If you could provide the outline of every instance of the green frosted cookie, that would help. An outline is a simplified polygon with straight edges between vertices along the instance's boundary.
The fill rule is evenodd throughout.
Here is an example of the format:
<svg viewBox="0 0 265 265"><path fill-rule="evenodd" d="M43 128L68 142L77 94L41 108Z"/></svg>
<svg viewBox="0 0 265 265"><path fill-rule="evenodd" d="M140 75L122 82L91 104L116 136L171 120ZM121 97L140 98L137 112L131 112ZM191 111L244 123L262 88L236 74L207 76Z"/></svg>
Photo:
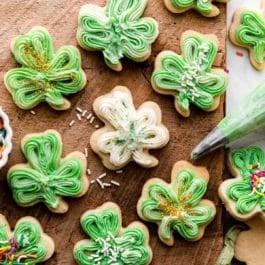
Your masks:
<svg viewBox="0 0 265 265"><path fill-rule="evenodd" d="M172 246L174 243L174 231L178 232L184 239L191 241L197 241L203 236L205 228L214 218L216 211L214 204L208 200L202 199L207 189L207 185L209 178L208 171L202 167L196 167L185 161L179 161L173 166L171 177L171 183L167 183L161 179L155 178L148 180L143 188L142 193L137 205L137 211L140 218L148 222L156 223L158 226L158 234L161 241L167 245Z"/></svg>
<svg viewBox="0 0 265 265"><path fill-rule="evenodd" d="M55 246L54 245L54 241L49 236L44 233L40 224L35 218L29 216L21 218L17 223L15 227L13 232L12 232L6 219L3 215L0 215L0 264L5 265L33 265L37 264L42 263L47 260L53 255Z"/></svg>
<svg viewBox="0 0 265 265"><path fill-rule="evenodd" d="M142 17L143 14L148 2L147 0L106 0L106 7L100 7L92 4L84 5L80 10L78 22L77 40L81 47L90 51L100 51L102 52L107 65L114 70L121 71L122 69L121 58L126 57L137 62L145 61L151 55L151 45L156 39L158 35L158 23L153 19L149 17Z"/></svg>
<svg viewBox="0 0 265 265"><path fill-rule="evenodd" d="M81 58L78 50L73 46L63 46L54 54L52 41L51 37L46 29L41 27L34 27L31 31L26 34L16 37L11 44L11 49L17 62L22 66L19 68L14 68L7 72L4 78L6 87L11 94L16 105L23 109L31 109L42 102L47 102L53 108L57 110L64 110L70 108L71 104L64 96L76 93L83 89L86 83L86 76L81 67Z"/></svg>
<svg viewBox="0 0 265 265"><path fill-rule="evenodd" d="M149 245L149 233L146 227L141 222L134 222L125 228L122 227L122 220L120 208L114 203L108 202L94 210L90 210L84 213L81 219L81 225L84 232L88 235L90 239L81 241L76 244L73 252L76 262L80 265L111 264L128 265L149 265L152 259L152 251Z"/></svg>
<svg viewBox="0 0 265 265"><path fill-rule="evenodd" d="M41 202L45 204L49 210L58 213L65 213L68 209L68 205L63 199L63 197L79 197L84 195L88 189L89 184L86 175L86 158L84 154L76 151L68 154L65 158L61 158L62 154L62 142L60 134L54 130L48 130L43 133L29 134L24 137L21 144L22 150L28 162L27 164L18 164L10 168L7 178L15 201L19 206L26 207L31 206Z"/></svg>

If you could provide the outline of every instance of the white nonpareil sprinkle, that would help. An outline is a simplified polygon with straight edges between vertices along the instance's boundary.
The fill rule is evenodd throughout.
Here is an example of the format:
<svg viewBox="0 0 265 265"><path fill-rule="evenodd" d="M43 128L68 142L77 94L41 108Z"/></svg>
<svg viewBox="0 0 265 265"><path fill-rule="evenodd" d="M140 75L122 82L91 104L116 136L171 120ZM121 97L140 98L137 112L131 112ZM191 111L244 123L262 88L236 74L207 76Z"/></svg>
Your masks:
<svg viewBox="0 0 265 265"><path fill-rule="evenodd" d="M120 183L116 181L112 180L111 179L110 183L116 186L120 186Z"/></svg>
<svg viewBox="0 0 265 265"><path fill-rule="evenodd" d="M123 170L117 170L116 173L119 174L123 173Z"/></svg>
<svg viewBox="0 0 265 265"><path fill-rule="evenodd" d="M101 174L99 177L98 175L98 179L100 179L104 178L107 174L108 173L105 173Z"/></svg>
<svg viewBox="0 0 265 265"><path fill-rule="evenodd" d="M88 148L85 148L84 151L86 157L88 157Z"/></svg>
<svg viewBox="0 0 265 265"><path fill-rule="evenodd" d="M82 117L86 117L85 116L87 112L87 110L84 110L82 113Z"/></svg>
<svg viewBox="0 0 265 265"><path fill-rule="evenodd" d="M75 122L73 119L69 124L70 127L72 127Z"/></svg>
<svg viewBox="0 0 265 265"><path fill-rule="evenodd" d="M95 183L95 180L91 180L90 182L91 184Z"/></svg>
<svg viewBox="0 0 265 265"><path fill-rule="evenodd" d="M92 116L89 122L91 124L94 122L95 118L96 117Z"/></svg>
<svg viewBox="0 0 265 265"><path fill-rule="evenodd" d="M88 173L86 174L91 175L91 171L88 167L87 172Z"/></svg>
<svg viewBox="0 0 265 265"><path fill-rule="evenodd" d="M100 126L99 125L95 125L95 127L97 130Z"/></svg>
<svg viewBox="0 0 265 265"><path fill-rule="evenodd" d="M30 113L34 115L37 113L33 110L31 110Z"/></svg>
<svg viewBox="0 0 265 265"><path fill-rule="evenodd" d="M122 260L122 256L126 257L128 252L128 248L131 244L135 244L135 239L131 236L130 235L121 237L114 237L113 233L108 232L107 236L103 238L104 237L99 237L95 240L98 244L100 247L97 251L92 253L88 258L90 260L96 265L106 264L111 265L117 265L121 264ZM138 259L141 257L141 253L140 256L137 250L132 253L132 257L134 257Z"/></svg>
<svg viewBox="0 0 265 265"><path fill-rule="evenodd" d="M105 189L104 188L103 182L99 181L101 180L97 178L96 180L99 185L100 185L101 189Z"/></svg>
<svg viewBox="0 0 265 265"><path fill-rule="evenodd" d="M92 113L91 113L87 116L87 120L88 120L92 117Z"/></svg>
<svg viewBox="0 0 265 265"><path fill-rule="evenodd" d="M76 114L76 115L77 118L80 122L82 118L80 114Z"/></svg>
<svg viewBox="0 0 265 265"><path fill-rule="evenodd" d="M81 113L82 113L83 110L79 107L76 107L76 111L77 111Z"/></svg>

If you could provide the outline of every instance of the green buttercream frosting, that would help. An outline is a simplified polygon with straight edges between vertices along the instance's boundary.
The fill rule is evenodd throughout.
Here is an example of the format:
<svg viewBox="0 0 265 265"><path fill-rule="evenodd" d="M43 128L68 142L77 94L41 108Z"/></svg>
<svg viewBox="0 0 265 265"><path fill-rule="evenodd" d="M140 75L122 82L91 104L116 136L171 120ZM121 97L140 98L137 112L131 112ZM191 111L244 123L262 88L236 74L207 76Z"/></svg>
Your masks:
<svg viewBox="0 0 265 265"><path fill-rule="evenodd" d="M184 238L190 240L195 240L200 236L202 227L209 223L215 217L215 209L212 204L202 203L201 200L207 189L207 183L204 179L197 177L195 172L189 169L183 169L175 175L172 183L168 184L161 180L157 179L146 184L145 189L148 192L141 199L138 204L138 211L139 209L144 220L151 222L157 223L159 227L158 231L160 239L165 243L173 238L173 232L176 231Z"/></svg>
<svg viewBox="0 0 265 265"><path fill-rule="evenodd" d="M255 61L259 64L262 64L264 60L265 44L265 18L259 13L254 11L248 10L244 10L240 15L240 23L238 27L234 32L234 36L237 42L242 45L245 46L250 47Z"/></svg>
<svg viewBox="0 0 265 265"><path fill-rule="evenodd" d="M86 76L81 67L81 60L79 52L74 46L63 46L54 54L52 40L46 29L40 27L36 27L26 34L18 36L12 43L12 51L16 60L22 66L19 68L14 68L7 72L5 76L5 83L7 88L11 94L16 105L23 109L30 109L42 102L47 102L53 108L59 110L69 108L70 104L63 96L76 93L82 89L86 83Z"/></svg>
<svg viewBox="0 0 265 265"><path fill-rule="evenodd" d="M219 123L217 127L222 131L229 142L231 142L249 134L254 131L264 127L265 125L265 83L260 84L255 90L245 97L241 104L237 107L230 113Z"/></svg>
<svg viewBox="0 0 265 265"><path fill-rule="evenodd" d="M150 264L152 257L152 252L148 245L148 231L142 228L139 224L130 225L125 229L121 227L122 220L119 208L114 203L107 203L96 210L88 211L82 216L81 221L82 228L86 234L90 237L90 239L81 241L75 245L74 252L74 257L77 263L81 265L98 265L117 264L122 265L124 264L133 265L137 264L142 265Z"/></svg>
<svg viewBox="0 0 265 265"><path fill-rule="evenodd" d="M173 6L178 9L182 9L185 10L190 9L194 9L201 13L206 15L211 13L212 12L214 7L212 3L214 1L210 0L170 0Z"/></svg>
<svg viewBox="0 0 265 265"><path fill-rule="evenodd" d="M212 69L213 63L216 57L218 48L216 42L210 40L202 37L195 33L184 37L181 44L182 55L179 55L173 52L163 52L157 57L156 68L152 76L152 84L155 90L163 94L171 94L175 95L175 103L178 108L186 112L190 110L190 103L204 110L210 110L215 104L216 99L224 92L227 86L227 74L221 69Z"/></svg>
<svg viewBox="0 0 265 265"><path fill-rule="evenodd" d="M106 5L104 8L89 4L82 7L79 16L79 25L77 35L77 39L81 47L82 47L88 50L95 50L102 51L107 65L114 70L122 70L120 59L126 57L135 61L142 61L147 59L151 52L151 44L154 42L158 35L158 24L154 19L147 17L141 18L147 5L147 0L107 0Z"/></svg>
<svg viewBox="0 0 265 265"><path fill-rule="evenodd" d="M52 239L45 235L45 239L43 237L43 231L37 223L34 218L28 218L30 217L23 218L18 222L13 233L10 232L10 229L8 224L3 216L1 216L0 225L0 264L7 265L33 265L42 262L51 256L52 252L48 251L47 246L47 241L45 245L43 240L50 240L52 245L48 246L53 250L54 247L52 243Z"/></svg>
<svg viewBox="0 0 265 265"><path fill-rule="evenodd" d="M231 155L230 161L233 167L238 171L240 175L228 186L227 190L227 194L228 198L236 203L236 211L242 215L251 213L254 209L258 206L261 212L265 213L265 154L263 150L258 147L252 146L246 149L238 150L234 151Z"/></svg>
<svg viewBox="0 0 265 265"><path fill-rule="evenodd" d="M81 196L84 192L86 188L86 179L84 179L85 171L85 166L82 157L79 157L73 153L69 154L66 158L61 159L62 151L62 144L60 135L54 131L50 130L40 134L34 134L26 138L22 143L22 150L29 164L18 164L11 168L8 173L8 181L9 185L12 190L14 200L21 206L28 206L33 205L39 202L43 202L51 211L55 211L59 208L63 196L70 197L74 197Z"/></svg>

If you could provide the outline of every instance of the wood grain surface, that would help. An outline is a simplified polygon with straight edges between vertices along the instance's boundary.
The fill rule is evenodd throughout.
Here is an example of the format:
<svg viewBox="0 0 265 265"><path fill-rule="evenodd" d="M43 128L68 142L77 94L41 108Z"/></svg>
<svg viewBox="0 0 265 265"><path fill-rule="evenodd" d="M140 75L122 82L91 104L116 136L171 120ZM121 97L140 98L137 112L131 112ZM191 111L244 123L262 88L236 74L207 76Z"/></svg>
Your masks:
<svg viewBox="0 0 265 265"><path fill-rule="evenodd" d="M173 98L157 94L151 89L150 80L155 56L162 50L172 50L180 53L179 42L181 35L185 30L192 29L204 33L211 33L216 34L220 42L220 47L215 65L224 67L225 57L226 19L226 5L219 4L221 15L213 19L207 19L193 11L179 15L170 14L164 6L162 0L150 0L145 15L154 17L160 24L160 35L153 47L153 54L147 62L138 64L127 60L123 61L124 70L120 73L115 73L105 65L101 53L90 53L80 49L84 68L88 78L88 84L82 92L71 97L72 106L70 110L62 112L54 111L45 104L35 107L36 115L17 108L4 86L3 76L9 69L17 66L9 47L12 38L19 34L27 33L33 26L39 25L46 27L52 35L56 49L65 44L77 45L75 37L77 26L77 17L80 7L88 2L103 5L105 0L86 1L82 0L1 0L0 5L0 71L1 93L0 103L9 116L14 133L13 142L14 147L7 166L0 172L0 212L6 216L12 227L21 216L30 215L36 217L40 222L47 233L54 238L56 245L56 251L53 257L45 263L50 265L61 264L66 265L75 264L72 255L73 246L78 241L85 238L85 234L81 230L79 223L80 216L85 210L94 208L107 201L113 201L120 205L123 215L123 225L127 226L131 222L138 219L136 212L136 205L143 185L148 178L157 177L169 181L172 165L179 159L188 159L192 149L216 124L224 115L223 99L218 110L209 114L192 107L191 119L183 119L174 109ZM100 95L107 93L116 85L124 85L131 89L136 107L147 100L155 101L161 106L163 115L163 122L169 129L171 138L169 143L164 149L153 152L160 159L160 165L153 169L144 169L132 164L126 167L122 175L110 172L103 168L98 157L89 149L88 165L92 172L91 179L104 172L108 173L106 180L114 179L120 182L122 186L101 190L97 184L91 185L88 193L83 198L66 200L70 203L69 213L62 215L57 215L49 212L43 205L27 208L17 207L12 198L6 180L6 174L9 167L17 163L25 161L20 149L20 141L25 134L43 131L47 129L57 129L62 135L64 146L64 154L77 150L82 151L89 145L89 137L95 128L85 120L76 123L73 127L69 128L68 123L75 118L75 107L79 106L90 111L93 100ZM223 244L222 221L222 207L217 195L217 188L222 179L224 166L224 155L222 149L195 163L207 166L211 176L206 197L214 202L217 207L217 215L212 224L208 226L204 237L199 242L193 243L187 242L176 235L175 246L167 247L160 242L157 235L157 227L153 224L147 224L151 235L151 246L154 252L153 265L213 265ZM93 125L101 123L97 119Z"/></svg>

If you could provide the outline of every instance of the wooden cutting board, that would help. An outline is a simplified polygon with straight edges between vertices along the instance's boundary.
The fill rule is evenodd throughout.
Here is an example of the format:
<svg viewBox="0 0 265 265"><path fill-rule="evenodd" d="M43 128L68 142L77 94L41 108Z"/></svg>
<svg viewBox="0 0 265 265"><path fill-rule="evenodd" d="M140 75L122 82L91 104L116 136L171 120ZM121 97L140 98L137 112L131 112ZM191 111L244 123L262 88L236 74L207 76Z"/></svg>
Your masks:
<svg viewBox="0 0 265 265"><path fill-rule="evenodd" d="M85 210L94 208L107 201L114 201L120 205L123 215L123 222L125 226L137 219L136 206L143 185L149 178L156 177L169 181L172 166L177 160L188 159L192 149L217 123L224 116L224 109L223 100L218 110L212 113L206 113L194 108L190 119L184 119L175 111L172 97L163 96L156 93L151 89L150 80L155 57L161 50L172 50L180 53L179 42L181 35L185 30L192 29L204 33L211 33L216 34L220 42L220 47L215 65L224 67L225 57L226 17L226 6L220 4L221 15L213 19L207 19L193 11L179 15L175 15L168 12L164 6L162 0L150 0L145 15L154 17L160 24L160 35L153 47L153 54L147 62L139 64L124 60L124 70L120 73L113 72L105 65L101 53L90 53L80 49L84 68L88 78L88 83L84 91L71 97L72 107L69 111L56 112L44 104L35 108L36 115L32 115L29 111L24 111L17 108L4 86L3 76L10 68L15 67L16 63L9 49L10 42L16 35L26 33L34 26L38 25L46 27L52 35L56 49L65 44L77 45L75 38L77 26L77 17L80 7L88 2L103 5L105 0L84 1L80 0L1 0L0 5L0 71L1 93L0 103L9 116L14 133L13 144L13 150L7 166L0 173L0 212L6 216L12 227L21 216L30 215L36 217L41 223L45 231L54 238L56 245L56 251L52 259L44 263L49 265L60 264L67 265L74 264L72 253L73 246L78 241L85 238L85 234L81 230L79 223L80 216ZM25 134L43 131L47 129L56 129L62 134L65 154L75 150L84 151L85 147L89 145L89 136L96 129L85 120L78 122L70 129L68 125L71 120L75 118L77 106L90 111L92 103L95 98L108 92L116 85L124 85L130 88L137 106L147 100L155 101L161 106L163 114L163 122L169 129L171 138L169 143L164 149L153 152L160 159L160 165L153 169L144 169L132 164L126 167L123 174L112 173L103 168L98 157L89 148L88 166L92 172L91 179L104 172L108 173L106 180L115 179L121 183L121 187L114 187L103 190L96 184L91 185L88 193L83 198L67 200L70 204L70 211L64 215L58 215L51 213L42 205L23 209L17 206L11 198L11 194L6 182L6 174L9 167L17 163L25 161L20 149L20 141ZM198 242L194 243L187 242L176 235L175 245L171 248L164 245L158 240L156 224L147 224L151 235L151 246L154 252L153 265L193 265L213 265L223 243L222 220L222 207L217 195L217 189L223 177L224 161L223 151L218 151L196 163L205 166L210 170L211 177L206 198L213 200L217 207L217 215L212 224L208 226L204 238ZM101 124L97 119L94 124Z"/></svg>

